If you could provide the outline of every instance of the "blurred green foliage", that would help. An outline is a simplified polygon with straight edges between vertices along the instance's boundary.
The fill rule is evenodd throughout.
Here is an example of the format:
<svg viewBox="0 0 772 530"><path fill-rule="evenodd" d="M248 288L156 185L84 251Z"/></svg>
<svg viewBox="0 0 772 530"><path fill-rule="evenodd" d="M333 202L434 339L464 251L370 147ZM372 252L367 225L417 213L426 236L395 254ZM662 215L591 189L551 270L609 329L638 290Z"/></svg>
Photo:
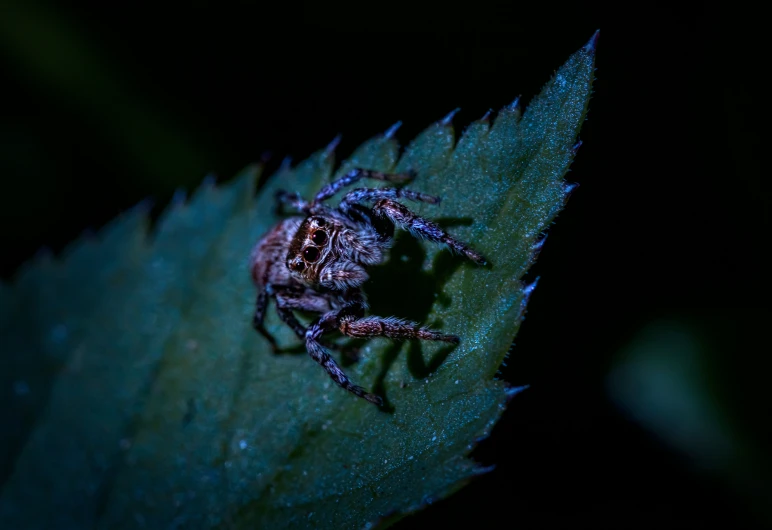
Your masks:
<svg viewBox="0 0 772 530"><path fill-rule="evenodd" d="M768 456L772 436L765 422L758 423L759 417L770 417L769 401L763 389L768 374L757 369L753 344L766 323L756 312L739 315L724 312L710 314L694 311L663 316L644 325L615 358L607 379L608 394L618 407L664 443L684 455L699 474L707 479L726 484L761 520L772 521L772 491L768 486L772 481L772 466ZM730 364L722 360L721 352L735 348L734 362Z"/></svg>
<svg viewBox="0 0 772 530"><path fill-rule="evenodd" d="M122 72L111 63L111 57L103 53L99 46L80 31L78 26L53 9L21 2L5 3L0 21L0 40L3 49L15 67L40 86L53 88L61 99L68 100L77 110L79 118L93 122L108 138L111 144L121 149L121 158L132 165L136 177L199 172L201 167L206 167L208 156L188 138L186 132L163 117L163 113L156 111L134 91L125 87L132 82L123 78Z"/></svg>

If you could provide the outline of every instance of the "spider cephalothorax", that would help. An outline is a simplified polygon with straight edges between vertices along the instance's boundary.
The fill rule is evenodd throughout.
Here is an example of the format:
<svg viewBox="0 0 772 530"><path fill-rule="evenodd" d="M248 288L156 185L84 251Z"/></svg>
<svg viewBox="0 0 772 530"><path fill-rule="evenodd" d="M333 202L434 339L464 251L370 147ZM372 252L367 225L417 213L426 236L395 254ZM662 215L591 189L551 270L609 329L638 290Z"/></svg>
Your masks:
<svg viewBox="0 0 772 530"><path fill-rule="evenodd" d="M392 241L395 225L408 231L415 236L445 245L479 264L485 264L483 256L449 235L434 223L417 215L395 199L399 198L435 204L439 202L438 198L403 188L357 188L346 194L336 209L329 208L322 203L343 188L363 178L369 178L402 184L412 178L413 174L387 174L370 170L356 169L339 179L323 187L311 202L306 202L296 193L278 192L277 200L292 207L306 216L288 218L273 227L256 245L251 255L251 272L258 289L254 326L275 348L275 341L262 325L269 298L274 296L279 317L305 342L309 354L323 366L336 383L358 396L380 405L382 399L351 383L326 350L334 346L322 342L322 335L337 329L346 336L361 338L381 336L399 339L436 340L457 343L458 337L431 330L414 323L392 317L364 316L366 305L360 286L368 279L367 267L381 263ZM296 310L321 314L307 329L293 316ZM373 203L372 208L361 203Z"/></svg>
<svg viewBox="0 0 772 530"><path fill-rule="evenodd" d="M302 221L289 246L286 263L292 277L304 284L338 290L361 285L367 278L366 270L359 264L369 265L382 262L382 248L385 242L378 242L376 235L366 231L360 235L349 227L330 216L313 215Z"/></svg>

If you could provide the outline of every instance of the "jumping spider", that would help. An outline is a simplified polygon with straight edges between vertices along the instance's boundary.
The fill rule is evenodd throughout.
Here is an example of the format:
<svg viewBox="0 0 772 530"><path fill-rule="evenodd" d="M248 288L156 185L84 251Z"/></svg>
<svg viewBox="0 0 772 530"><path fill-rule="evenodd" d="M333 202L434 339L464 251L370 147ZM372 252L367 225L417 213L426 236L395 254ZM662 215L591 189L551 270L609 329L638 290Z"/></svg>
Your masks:
<svg viewBox="0 0 772 530"><path fill-rule="evenodd" d="M289 217L272 228L254 247L250 261L251 275L258 289L253 325L276 349L276 342L262 325L270 296L275 298L278 315L305 342L308 353L321 365L338 385L373 404L382 405L382 398L352 383L326 350L335 347L322 342L322 335L337 329L345 336L360 338L382 336L397 339L418 339L459 343L458 337L422 327L418 324L394 317L365 316L366 302L360 286L369 278L365 268L385 261L385 252L391 245L396 225L417 237L442 244L481 265L487 263L483 256L449 235L434 223L417 215L395 200L399 198L433 204L439 203L441 199L404 188L357 188L347 193L335 209L322 204L343 188L365 178L403 184L412 179L414 174L390 174L364 169L354 169L341 178L324 186L309 203L305 201L298 194L278 191L277 204L290 206L306 217ZM295 318L294 310L321 314L306 328ZM360 203L374 203L371 208Z"/></svg>

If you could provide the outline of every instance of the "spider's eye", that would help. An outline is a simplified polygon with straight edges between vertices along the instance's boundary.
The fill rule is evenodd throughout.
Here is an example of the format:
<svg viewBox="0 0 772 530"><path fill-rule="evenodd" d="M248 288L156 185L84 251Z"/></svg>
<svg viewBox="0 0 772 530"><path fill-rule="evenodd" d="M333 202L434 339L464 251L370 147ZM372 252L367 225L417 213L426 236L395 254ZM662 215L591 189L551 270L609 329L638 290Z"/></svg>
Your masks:
<svg viewBox="0 0 772 530"><path fill-rule="evenodd" d="M326 242L328 238L327 233L323 230L318 230L312 235L311 240L317 245L322 245Z"/></svg>
<svg viewBox="0 0 772 530"><path fill-rule="evenodd" d="M318 260L320 253L319 249L313 246L309 246L303 250L303 256L308 262L312 263Z"/></svg>
<svg viewBox="0 0 772 530"><path fill-rule="evenodd" d="M296 260L291 262L290 263L289 265L292 270L299 272L305 269L305 264L302 260Z"/></svg>
<svg viewBox="0 0 772 530"><path fill-rule="evenodd" d="M319 227L323 227L327 226L327 222L324 218L318 217L320 218L314 218L314 220L317 226Z"/></svg>

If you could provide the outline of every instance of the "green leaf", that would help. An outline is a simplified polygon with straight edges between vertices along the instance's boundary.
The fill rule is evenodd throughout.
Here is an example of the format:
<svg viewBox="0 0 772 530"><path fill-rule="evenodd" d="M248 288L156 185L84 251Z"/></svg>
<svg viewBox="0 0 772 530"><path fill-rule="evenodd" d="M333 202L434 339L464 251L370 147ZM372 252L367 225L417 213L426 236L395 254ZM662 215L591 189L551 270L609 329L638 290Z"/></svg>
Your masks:
<svg viewBox="0 0 772 530"><path fill-rule="evenodd" d="M365 143L335 172L332 149L318 152L295 168L282 167L253 200L254 167L223 187L202 186L189 203L170 205L151 238L146 237L146 212L141 208L126 213L94 238L75 243L62 259L39 258L27 267L14 286L1 286L3 424L11 427L0 443L4 484L0 501L1 528L161 527L286 528L310 527L355 528L404 513L447 495L483 470L467 457L476 440L488 433L515 391L494 378L521 323L528 292L521 280L536 257L541 236L565 202L570 188L564 181L591 93L595 39L569 59L522 115L517 104L501 109L492 125L488 117L469 125L456 145L450 118L434 124L408 145L401 157L395 138L383 134ZM493 265L484 269L401 233L386 265L373 269L367 291L373 313L415 319L462 337L460 347L373 339L364 345L360 362L345 368L354 381L383 395L387 404L382 410L338 388L271 311L265 325L283 345L301 352L276 355L250 326L256 292L248 273L250 247L275 223L274 192L280 188L311 196L322 184L353 167L419 172L412 188L444 198L441 206L421 205L415 210L444 224L450 232L486 255Z"/></svg>

